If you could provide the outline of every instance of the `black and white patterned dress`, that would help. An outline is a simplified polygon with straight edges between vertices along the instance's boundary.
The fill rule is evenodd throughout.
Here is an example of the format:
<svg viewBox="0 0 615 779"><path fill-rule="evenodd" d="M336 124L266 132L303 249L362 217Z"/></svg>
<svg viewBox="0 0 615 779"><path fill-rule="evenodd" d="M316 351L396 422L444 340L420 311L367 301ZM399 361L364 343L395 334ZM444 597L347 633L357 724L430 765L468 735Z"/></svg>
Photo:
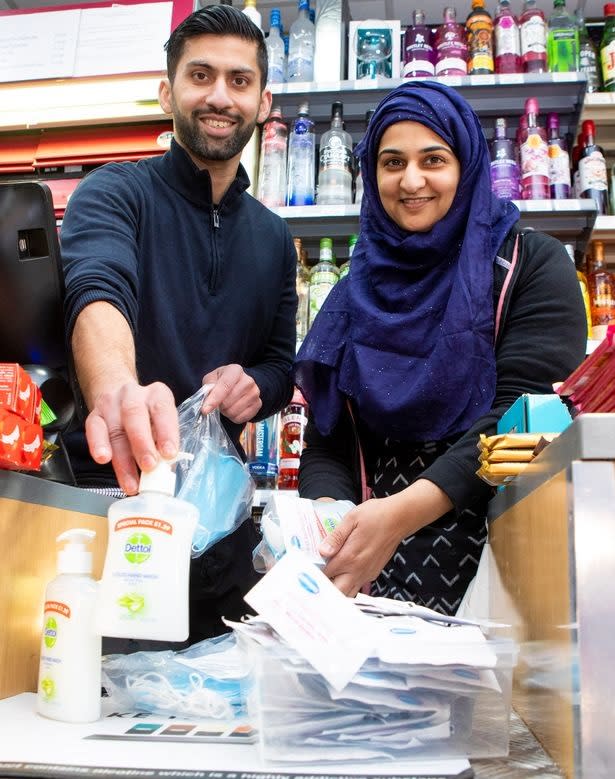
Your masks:
<svg viewBox="0 0 615 779"><path fill-rule="evenodd" d="M486 503L481 503L472 510L467 509L458 514L453 510L403 541L372 585L371 594L422 604L445 614L452 614L456 611L467 588L476 571L481 552L487 536L486 523ZM384 449L377 460L373 480L373 497L381 498L400 492L421 476L424 470L428 467L451 446L452 442L432 442L412 445L386 439Z"/></svg>

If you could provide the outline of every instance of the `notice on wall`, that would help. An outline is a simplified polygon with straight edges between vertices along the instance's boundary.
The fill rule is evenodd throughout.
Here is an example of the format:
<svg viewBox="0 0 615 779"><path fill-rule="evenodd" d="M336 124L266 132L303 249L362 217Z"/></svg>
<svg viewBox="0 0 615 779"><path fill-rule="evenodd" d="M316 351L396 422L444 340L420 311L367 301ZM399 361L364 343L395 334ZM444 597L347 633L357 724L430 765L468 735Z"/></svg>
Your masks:
<svg viewBox="0 0 615 779"><path fill-rule="evenodd" d="M77 51L73 76L107 75L114 73L161 71L166 69L166 57L163 46L170 34L173 2L157 2L134 5L116 5L108 7L82 9Z"/></svg>
<svg viewBox="0 0 615 779"><path fill-rule="evenodd" d="M7 82L128 73L165 71L166 65L164 45L170 34L173 5L172 0L167 1L41 12L7 14L0 16L0 82Z"/></svg>
<svg viewBox="0 0 615 779"><path fill-rule="evenodd" d="M67 10L2 16L0 24L0 81L6 82L39 79L69 77L73 75L81 15L81 9Z"/></svg>

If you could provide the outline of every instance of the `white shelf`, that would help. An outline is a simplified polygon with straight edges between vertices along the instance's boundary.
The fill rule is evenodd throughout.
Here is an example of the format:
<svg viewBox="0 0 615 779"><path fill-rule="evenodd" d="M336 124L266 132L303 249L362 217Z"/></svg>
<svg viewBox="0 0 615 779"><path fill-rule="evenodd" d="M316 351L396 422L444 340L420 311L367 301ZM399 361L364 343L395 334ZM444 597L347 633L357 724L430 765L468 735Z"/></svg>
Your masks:
<svg viewBox="0 0 615 779"><path fill-rule="evenodd" d="M609 216L599 215L596 220L592 233L592 239L611 242L615 241L615 216Z"/></svg>

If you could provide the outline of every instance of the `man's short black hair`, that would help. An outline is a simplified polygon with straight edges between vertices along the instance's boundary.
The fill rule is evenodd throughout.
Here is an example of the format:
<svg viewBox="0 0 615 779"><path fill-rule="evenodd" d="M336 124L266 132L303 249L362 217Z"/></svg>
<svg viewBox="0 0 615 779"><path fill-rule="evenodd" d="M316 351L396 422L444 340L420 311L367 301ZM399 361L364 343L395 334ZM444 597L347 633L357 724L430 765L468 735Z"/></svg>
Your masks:
<svg viewBox="0 0 615 779"><path fill-rule="evenodd" d="M173 82L175 77L178 63L183 53L185 42L191 38L206 34L223 36L228 35L235 36L247 41L255 42L257 46L257 64L259 68L261 77L261 88L264 89L267 81L268 59L264 37L260 29L243 12L229 5L209 5L196 11L186 18L172 33L164 47L167 54L167 71L169 80Z"/></svg>

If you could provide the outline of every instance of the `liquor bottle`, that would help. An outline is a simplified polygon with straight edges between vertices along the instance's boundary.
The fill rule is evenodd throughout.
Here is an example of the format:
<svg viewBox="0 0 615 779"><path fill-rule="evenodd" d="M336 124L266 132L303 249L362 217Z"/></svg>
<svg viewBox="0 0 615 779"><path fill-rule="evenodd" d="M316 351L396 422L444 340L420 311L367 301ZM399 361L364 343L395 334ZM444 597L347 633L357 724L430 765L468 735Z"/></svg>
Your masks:
<svg viewBox="0 0 615 779"><path fill-rule="evenodd" d="M309 316L309 270L304 262L302 247L302 242L300 238L294 238L294 243L297 254L296 277L296 286L298 301L296 317L296 341L297 351L307 333Z"/></svg>
<svg viewBox="0 0 615 779"><path fill-rule="evenodd" d="M432 36L430 28L425 23L425 14L423 10L417 8L413 13L413 23L407 27L404 38L404 62L402 76L407 77L427 77L435 75L435 53L431 42Z"/></svg>
<svg viewBox="0 0 615 779"><path fill-rule="evenodd" d="M353 234L348 237L348 259L340 266L339 273L339 280L345 277L349 273L350 269L351 260L354 249L358 239L358 235Z"/></svg>
<svg viewBox="0 0 615 779"><path fill-rule="evenodd" d="M443 23L438 29L435 36L436 64L435 72L436 76L455 75L467 75L468 49L464 26L456 22L456 11L454 7L445 7L443 15Z"/></svg>
<svg viewBox="0 0 615 779"><path fill-rule="evenodd" d="M274 489L277 483L279 463L279 413L260 421L248 423L246 437L246 452L248 469L258 489Z"/></svg>
<svg viewBox="0 0 615 779"><path fill-rule="evenodd" d="M315 198L315 145L314 124L309 117L309 110L307 102L300 104L297 117L293 122L288 148L288 170L287 181L288 187L287 204L292 206L303 205L313 205Z"/></svg>
<svg viewBox="0 0 615 779"><path fill-rule="evenodd" d="M352 139L349 133L344 130L343 121L343 104L339 101L335 101L332 105L331 123L330 129L323 134L320 144L318 181L317 192L317 203L322 205L343 204L348 204L352 203L353 158L352 153Z"/></svg>
<svg viewBox="0 0 615 779"><path fill-rule="evenodd" d="M491 161L490 165L491 175L491 187L493 192L497 197L505 199L517 199L520 195L520 176L519 167L515 157L515 143L506 137L507 126L505 118L497 118L495 128L495 135L490 147L491 153Z"/></svg>
<svg viewBox="0 0 615 779"><path fill-rule="evenodd" d="M260 29L262 29L262 18L260 13L256 7L256 0L245 0L244 5L242 12L251 19L256 26Z"/></svg>
<svg viewBox="0 0 615 779"><path fill-rule="evenodd" d="M542 73L547 71L547 31L544 13L537 6L537 0L524 0L524 8L520 18L520 34L523 71L529 73Z"/></svg>
<svg viewBox="0 0 615 779"><path fill-rule="evenodd" d="M548 21L547 44L547 56L548 68L550 72L575 72L578 68L579 36L575 18L566 10L565 0L554 0L553 10Z"/></svg>
<svg viewBox="0 0 615 779"><path fill-rule="evenodd" d="M309 17L307 0L299 0L298 9L298 16L290 27L289 38L288 70L287 81L292 82L311 82L313 78L315 28Z"/></svg>
<svg viewBox="0 0 615 779"><path fill-rule="evenodd" d="M554 112L547 114L547 126L549 166L550 195L552 199L566 199L570 197L571 185L570 160L565 139L560 136L560 129L559 116Z"/></svg>
<svg viewBox="0 0 615 779"><path fill-rule="evenodd" d="M273 107L263 126L258 181L258 200L269 208L284 206L286 201L287 183L287 150L288 128L282 117L280 107Z"/></svg>
<svg viewBox="0 0 615 779"><path fill-rule="evenodd" d="M615 280L613 276L606 268L604 257L604 245L602 241L592 241L592 253L587 256L587 279L592 321L593 339L601 340L605 337L608 324L615 324Z"/></svg>
<svg viewBox="0 0 615 779"><path fill-rule="evenodd" d="M569 255L575 267L577 278L579 282L585 310L587 330L587 338L592 339L593 335L591 309L589 295L587 278L584 272L576 268L576 264L574 250L574 246L568 243L563 245Z"/></svg>
<svg viewBox="0 0 615 779"><path fill-rule="evenodd" d="M594 198L600 214L608 214L608 190L606 162L602 148L595 143L595 123L591 120L585 120L582 124L583 145L581 149L578 163L579 175L579 194L581 198Z"/></svg>
<svg viewBox="0 0 615 779"><path fill-rule="evenodd" d="M494 25L495 63L495 72L501 74L522 73L522 67L519 24L510 7L510 0L500 0L497 9Z"/></svg>
<svg viewBox="0 0 615 779"><path fill-rule="evenodd" d="M279 8L272 8L270 14L270 29L269 34L266 40L266 44L268 59L268 75L267 80L269 84L279 83L283 83L285 79L285 51L284 42L281 36L281 13Z"/></svg>
<svg viewBox="0 0 615 779"><path fill-rule="evenodd" d="M545 131L538 124L539 105L537 98L527 98L525 105L525 113L528 125L521 135L520 155L521 165L521 196L523 200L538 199L550 199L549 176L549 165L548 148Z"/></svg>
<svg viewBox="0 0 615 779"><path fill-rule="evenodd" d="M607 3L604 7L605 22L600 47L600 54L602 78L605 91L615 91L615 3Z"/></svg>
<svg viewBox="0 0 615 779"><path fill-rule="evenodd" d="M493 22L491 16L484 6L483 0L472 0L472 8L466 20L466 26L468 41L468 74L490 74L494 72L493 42Z"/></svg>
<svg viewBox="0 0 615 779"><path fill-rule="evenodd" d="M319 261L312 269L310 273L309 302L309 326L311 327L318 313L330 291L338 280L339 276L338 270L333 261L332 238L320 238L320 254Z"/></svg>
<svg viewBox="0 0 615 779"><path fill-rule="evenodd" d="M304 434L307 423L307 404L300 391L295 389L291 401L281 412L280 453L278 488L294 490L298 489L298 478L301 453L304 447Z"/></svg>
<svg viewBox="0 0 615 779"><path fill-rule="evenodd" d="M600 67L598 55L594 43L590 37L586 26L583 9L577 7L575 14L579 36L579 71L585 73L587 79L586 92L591 93L598 91L601 87Z"/></svg>

